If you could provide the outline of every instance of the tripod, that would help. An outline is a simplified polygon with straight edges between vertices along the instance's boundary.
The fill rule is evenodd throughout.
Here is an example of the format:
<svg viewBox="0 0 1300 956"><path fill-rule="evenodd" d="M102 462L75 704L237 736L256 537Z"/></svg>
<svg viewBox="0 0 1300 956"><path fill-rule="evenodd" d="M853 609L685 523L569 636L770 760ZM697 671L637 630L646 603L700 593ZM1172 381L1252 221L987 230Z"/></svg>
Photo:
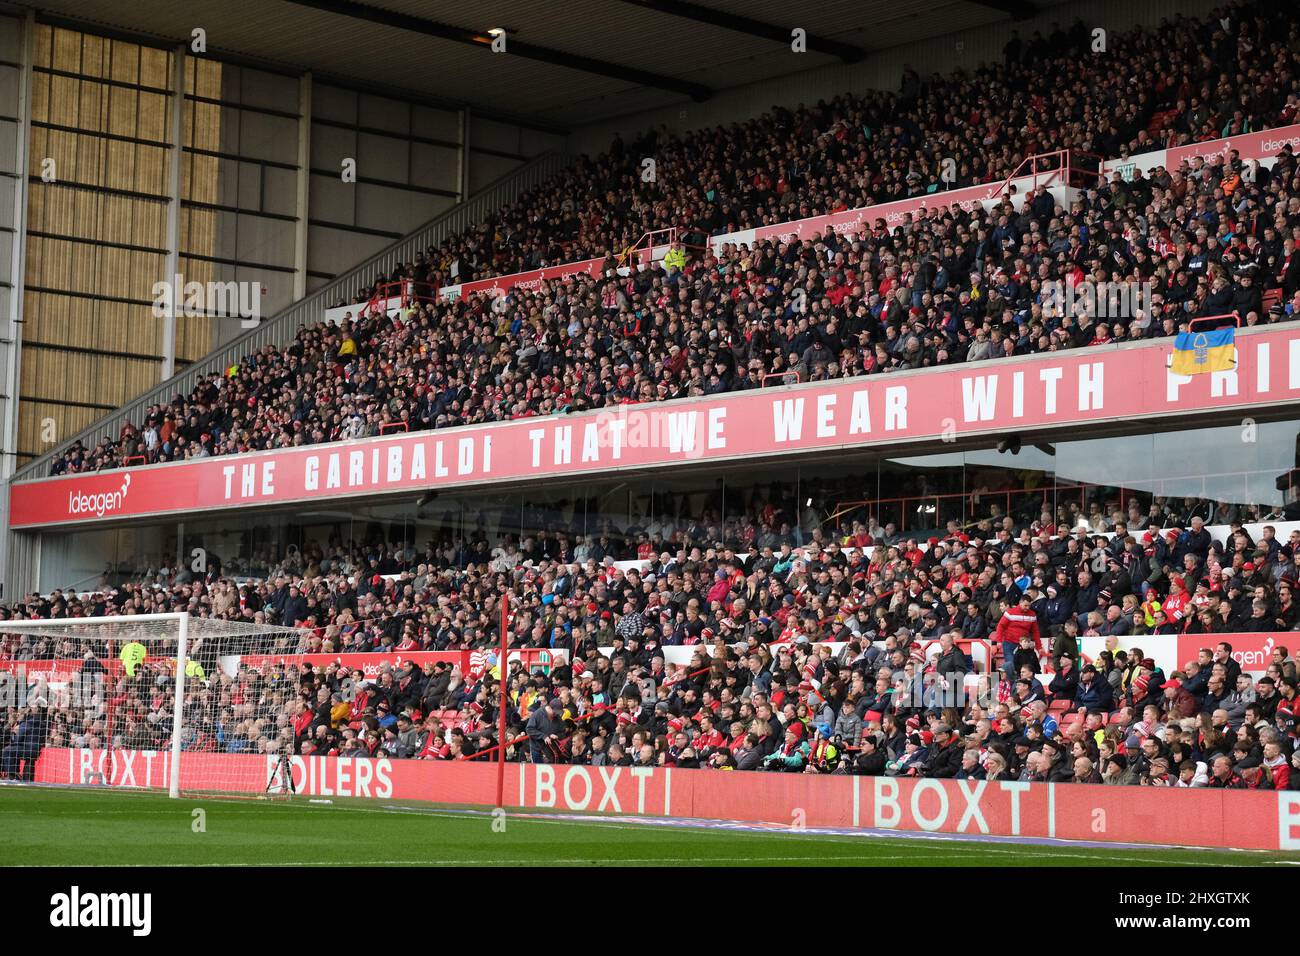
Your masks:
<svg viewBox="0 0 1300 956"><path fill-rule="evenodd" d="M281 752L277 761L270 774L264 793L270 794L278 779L280 783L277 793L286 793L290 795L296 794L296 786L293 779L288 754Z"/></svg>

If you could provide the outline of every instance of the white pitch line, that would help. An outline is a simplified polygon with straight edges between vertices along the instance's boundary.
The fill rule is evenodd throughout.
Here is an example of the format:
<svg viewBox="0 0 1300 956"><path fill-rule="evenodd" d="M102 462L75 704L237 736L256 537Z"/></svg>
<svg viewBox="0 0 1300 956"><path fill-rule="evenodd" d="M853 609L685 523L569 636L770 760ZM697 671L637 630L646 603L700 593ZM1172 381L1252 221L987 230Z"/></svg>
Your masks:
<svg viewBox="0 0 1300 956"><path fill-rule="evenodd" d="M916 848L926 848L926 862L944 858L936 852L943 849L948 854L992 854L1049 859L1072 859L1215 867L1227 867L1235 864L1155 860L1147 856L1120 856L1102 847L1088 848L1082 852L1068 852L1069 842L1064 842L1060 849L1052 850L1037 844L1017 844L1013 848L964 839L962 834L930 834L924 837L904 831L893 834L871 832L850 836L813 829L797 831L743 827L730 828L713 826L703 821L698 826L678 825L677 829L690 829L708 833L743 833L783 837L802 836L835 843L846 843L867 838L909 840ZM506 813L523 821L588 826L609 829L653 829L654 822L615 822L614 818L583 817L576 815L569 819L538 815L537 808L511 808ZM490 818L491 811L392 806L380 808L333 804L328 806L316 805L312 808L359 812L435 816L446 818ZM374 861L378 865L449 865L457 861ZM98 809L81 811L87 813L136 815L140 809ZM290 801L260 801L258 805L290 809L307 805ZM115 796L165 796L149 791L119 790L106 791ZM17 789L65 791L80 788L34 785L23 785ZM220 794L183 799L177 803L199 803L205 800L224 802ZM834 859L916 859L915 853L906 856L838 857ZM328 865L322 863L210 864L214 866L275 865ZM1300 865L1300 861L1261 859L1261 863L1276 865ZM1208 849L1197 847L1152 847L1151 851ZM165 816L177 812L169 806L151 810ZM1207 848L1216 851L1236 850L1245 853L1268 853L1237 848ZM26 812L0 810L0 814ZM659 862L672 862L666 858L655 858ZM938 844L931 853L930 843ZM815 859L810 856L790 859ZM968 844L954 847L955 842Z"/></svg>
<svg viewBox="0 0 1300 956"><path fill-rule="evenodd" d="M751 863L812 861L822 863L829 862L817 855L769 857L757 857L746 855L731 857L668 857L604 859L596 857L583 857L564 859L546 859L547 864L567 865L592 864L655 864L694 863L709 865L719 862L747 862ZM262 861L245 863L153 864L76 864L90 868L188 868L235 867L339 866L340 862L336 857L326 860L298 861ZM515 864L506 860L494 860L478 861L456 858L443 860L429 859L403 860L364 859L348 860L346 866L376 865L419 866L510 866ZM909 855L836 857L831 861L867 861L915 859ZM40 869L61 867L67 864L17 864L12 868L31 868Z"/></svg>
<svg viewBox="0 0 1300 956"><path fill-rule="evenodd" d="M702 825L697 828L682 826L674 829L697 829L705 833L732 834L742 833L755 836L794 837L814 838L822 841L844 844L871 837L886 839L911 840L916 847L924 847L930 842L937 844L927 860L933 859L940 849L948 854L994 854L1051 859L1074 859L1149 863L1155 865L1174 865L1226 867L1234 864L1196 861L1168 861L1139 856L1120 856L1103 848L1091 848L1091 852L1069 852L1066 847L1054 851L1031 844L1010 848L980 844L973 841L961 841L960 835L946 835L942 837L914 838L901 831L898 835L865 834L861 837L819 833L815 830L796 831L780 830L739 830L715 828ZM352 812L379 813L397 815L422 815L466 819L475 816L487 819L491 814L477 811L470 813L449 810L393 807L379 808L338 806L330 808ZM591 826L610 829L653 829L654 823L599 822L586 818L563 819L520 814L521 822L535 822L577 826ZM857 857L836 857L831 859L857 859ZM872 859L889 859L894 857L880 856ZM953 845L954 842L964 842L969 845ZM916 859L911 854L903 858Z"/></svg>

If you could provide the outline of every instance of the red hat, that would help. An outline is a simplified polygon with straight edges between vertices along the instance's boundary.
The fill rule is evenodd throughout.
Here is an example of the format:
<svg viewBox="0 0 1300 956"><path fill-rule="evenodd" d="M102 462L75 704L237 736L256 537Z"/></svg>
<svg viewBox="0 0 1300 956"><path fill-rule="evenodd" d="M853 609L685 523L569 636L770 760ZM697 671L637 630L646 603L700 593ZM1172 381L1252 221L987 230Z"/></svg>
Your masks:
<svg viewBox="0 0 1300 956"><path fill-rule="evenodd" d="M864 716L864 720L868 722L874 721L878 722L882 720L882 715L879 711L873 710L867 710Z"/></svg>
<svg viewBox="0 0 1300 956"><path fill-rule="evenodd" d="M1163 684L1163 689L1180 689L1182 685L1178 679L1172 679Z"/></svg>
<svg viewBox="0 0 1300 956"><path fill-rule="evenodd" d="M675 733L682 730L685 725L684 721L680 718L673 718L668 721L668 727L671 732Z"/></svg>
<svg viewBox="0 0 1300 956"><path fill-rule="evenodd" d="M919 732L923 742L928 747L933 741L933 733L929 730L923 730Z"/></svg>

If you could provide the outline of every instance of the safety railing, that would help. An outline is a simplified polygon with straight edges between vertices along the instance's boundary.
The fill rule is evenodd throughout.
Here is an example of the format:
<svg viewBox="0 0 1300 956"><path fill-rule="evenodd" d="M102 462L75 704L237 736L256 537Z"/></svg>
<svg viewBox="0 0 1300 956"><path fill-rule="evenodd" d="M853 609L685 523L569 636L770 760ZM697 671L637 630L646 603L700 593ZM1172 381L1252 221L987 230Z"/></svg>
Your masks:
<svg viewBox="0 0 1300 956"><path fill-rule="evenodd" d="M418 302L435 303L437 298L430 286L421 284L412 279L406 279L395 282L383 283L377 286L375 292L360 310L360 314L368 315L377 314L386 314L395 304L403 310Z"/></svg>
<svg viewBox="0 0 1300 956"><path fill-rule="evenodd" d="M655 246L666 245L676 241L677 231L675 227L650 231L645 233L633 243L623 250L616 259L619 266L627 266L643 247L652 255Z"/></svg>
<svg viewBox="0 0 1300 956"><path fill-rule="evenodd" d="M995 187L990 186L990 193L997 195L1004 195L1009 192L1014 181L1027 178L1031 179L1029 191L1037 189L1040 185L1044 187L1068 182L1069 174L1069 150L1055 150L1049 152L1034 154L1025 158Z"/></svg>
<svg viewBox="0 0 1300 956"><path fill-rule="evenodd" d="M340 275L321 288L270 317L172 377L72 435L46 453L16 470L15 479L29 479L47 476L51 461L79 442L92 447L101 436L119 434L124 423L138 424L150 406L169 403L178 395L188 395L205 376L223 372L266 346L282 346L291 340L299 326L320 323L324 310L338 301L350 299L359 285L370 285L377 275L392 275L399 267L413 262L417 254L449 237L481 222L572 164L573 157L562 153L548 153L503 176L466 200Z"/></svg>
<svg viewBox="0 0 1300 956"><path fill-rule="evenodd" d="M775 372L768 373L762 376L761 380L761 384L764 388L772 386L783 385L791 385L799 383L801 379L800 373L795 370L784 370Z"/></svg>

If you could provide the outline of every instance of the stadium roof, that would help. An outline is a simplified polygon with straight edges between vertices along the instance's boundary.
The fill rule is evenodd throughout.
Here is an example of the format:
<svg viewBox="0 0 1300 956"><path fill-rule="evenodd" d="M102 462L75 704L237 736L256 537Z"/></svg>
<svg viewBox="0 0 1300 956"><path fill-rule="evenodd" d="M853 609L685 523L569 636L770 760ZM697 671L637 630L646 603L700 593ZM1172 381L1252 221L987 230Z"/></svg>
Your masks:
<svg viewBox="0 0 1300 956"><path fill-rule="evenodd" d="M48 21L168 44L188 43L195 26L207 31L207 54L294 73L305 71L379 92L403 93L533 120L537 125L559 129L708 96L713 92L830 64L856 62L874 51L1030 15L1063 0L822 0L793 12L787 0L476 0L471 4L447 0L161 0L35 0L39 17ZM769 55L788 47L794 26L807 30L809 55L797 59ZM505 28L509 55L493 54L487 30Z"/></svg>

